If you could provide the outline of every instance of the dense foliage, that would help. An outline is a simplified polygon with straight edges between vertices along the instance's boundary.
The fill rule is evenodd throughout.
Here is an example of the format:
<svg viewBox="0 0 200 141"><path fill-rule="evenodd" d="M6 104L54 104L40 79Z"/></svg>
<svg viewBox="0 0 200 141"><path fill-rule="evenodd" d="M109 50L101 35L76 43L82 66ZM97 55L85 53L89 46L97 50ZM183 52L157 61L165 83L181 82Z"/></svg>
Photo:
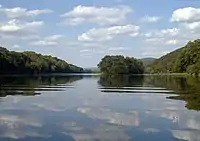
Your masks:
<svg viewBox="0 0 200 141"><path fill-rule="evenodd" d="M22 52L22 53L11 51L9 51L5 48L0 47L0 74L6 74L10 73L19 74L23 73L24 74L30 74L49 73L70 73L81 72L84 70L83 69L74 65L70 64L69 64L63 60L59 59L55 57L50 56L46 56L30 51Z"/></svg>
<svg viewBox="0 0 200 141"><path fill-rule="evenodd" d="M179 55L177 59L175 64L174 69L175 72L186 73L197 75L200 74L200 39L196 40L192 42L189 42L183 49Z"/></svg>
<svg viewBox="0 0 200 141"><path fill-rule="evenodd" d="M184 47L170 53L162 57L154 62L151 66L150 72L153 73L187 73L191 74L196 75L200 74L200 39L199 39L192 42L191 41Z"/></svg>
<svg viewBox="0 0 200 141"><path fill-rule="evenodd" d="M174 65L177 59L177 57L183 49L184 48L181 48L179 49L167 54L156 60L150 65L150 73L172 73L173 71Z"/></svg>
<svg viewBox="0 0 200 141"><path fill-rule="evenodd" d="M126 57L119 55L115 56L111 56L107 55L102 59L98 65L98 66L102 73L115 75L118 74L143 74L144 72L144 67L142 61L138 60L134 58Z"/></svg>

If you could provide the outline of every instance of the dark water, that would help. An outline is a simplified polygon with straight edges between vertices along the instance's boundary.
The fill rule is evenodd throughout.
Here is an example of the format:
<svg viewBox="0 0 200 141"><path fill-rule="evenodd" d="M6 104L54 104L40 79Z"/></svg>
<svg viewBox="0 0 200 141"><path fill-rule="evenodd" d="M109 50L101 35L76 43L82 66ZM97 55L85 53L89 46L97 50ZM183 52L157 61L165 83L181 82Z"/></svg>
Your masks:
<svg viewBox="0 0 200 141"><path fill-rule="evenodd" d="M200 81L196 79L176 76L125 76L121 77L93 76L80 76L54 76L32 77L0 77L0 141L200 141L200 112L197 111L200 110Z"/></svg>

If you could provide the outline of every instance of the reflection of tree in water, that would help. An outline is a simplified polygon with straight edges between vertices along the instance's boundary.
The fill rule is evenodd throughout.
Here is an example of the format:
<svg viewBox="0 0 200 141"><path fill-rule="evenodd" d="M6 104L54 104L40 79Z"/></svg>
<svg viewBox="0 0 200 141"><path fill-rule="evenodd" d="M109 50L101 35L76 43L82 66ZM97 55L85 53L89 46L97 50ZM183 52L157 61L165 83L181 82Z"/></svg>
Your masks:
<svg viewBox="0 0 200 141"><path fill-rule="evenodd" d="M102 75L100 78L99 82L98 82L101 86L108 87L126 87L137 86L141 86L143 83L143 76L135 76L131 75L133 76L127 75L120 75L116 76Z"/></svg>
<svg viewBox="0 0 200 141"><path fill-rule="evenodd" d="M181 91L181 92L187 90L187 86L186 79L185 77L173 76L146 76L145 78L144 85L152 85L158 87L165 88L169 89L176 90L176 92Z"/></svg>
<svg viewBox="0 0 200 141"><path fill-rule="evenodd" d="M167 98L179 100L183 100L187 102L186 106L188 109L199 110L200 110L200 80L197 79L192 77L188 77L172 76L148 76L146 77L145 78L145 84L148 85L150 84L151 85L158 87L160 87L174 90L178 95L179 96L171 96Z"/></svg>
<svg viewBox="0 0 200 141"><path fill-rule="evenodd" d="M32 96L40 94L40 91L61 91L62 89L67 87L66 84L69 84L75 81L82 79L82 76L78 76L78 75L76 76L42 76L34 77L22 76L16 77L18 76L8 77L8 76L0 78L0 97L4 97L8 95L17 95Z"/></svg>

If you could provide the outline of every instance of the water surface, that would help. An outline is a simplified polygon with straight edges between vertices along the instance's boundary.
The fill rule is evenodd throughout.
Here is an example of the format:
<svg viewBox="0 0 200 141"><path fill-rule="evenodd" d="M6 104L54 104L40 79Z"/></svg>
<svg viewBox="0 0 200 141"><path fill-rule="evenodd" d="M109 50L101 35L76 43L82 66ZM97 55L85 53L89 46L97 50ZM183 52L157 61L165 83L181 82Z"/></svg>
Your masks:
<svg viewBox="0 0 200 141"><path fill-rule="evenodd" d="M100 76L67 76L58 75L56 76L50 76L30 77L26 76L0 77L0 141L66 141L200 141L200 81L196 79L176 76L126 76L116 77Z"/></svg>

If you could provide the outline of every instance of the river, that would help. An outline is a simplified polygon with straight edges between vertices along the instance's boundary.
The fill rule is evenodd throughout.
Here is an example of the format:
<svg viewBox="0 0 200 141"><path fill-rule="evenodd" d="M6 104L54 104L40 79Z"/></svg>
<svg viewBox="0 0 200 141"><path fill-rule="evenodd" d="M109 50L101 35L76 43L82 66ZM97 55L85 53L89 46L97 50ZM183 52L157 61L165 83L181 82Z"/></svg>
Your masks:
<svg viewBox="0 0 200 141"><path fill-rule="evenodd" d="M193 78L181 76L153 76L149 75L143 76L125 76L113 77L93 75L61 75L49 76L44 76L33 77L25 76L0 76L0 141L91 141L200 141L200 80Z"/></svg>

